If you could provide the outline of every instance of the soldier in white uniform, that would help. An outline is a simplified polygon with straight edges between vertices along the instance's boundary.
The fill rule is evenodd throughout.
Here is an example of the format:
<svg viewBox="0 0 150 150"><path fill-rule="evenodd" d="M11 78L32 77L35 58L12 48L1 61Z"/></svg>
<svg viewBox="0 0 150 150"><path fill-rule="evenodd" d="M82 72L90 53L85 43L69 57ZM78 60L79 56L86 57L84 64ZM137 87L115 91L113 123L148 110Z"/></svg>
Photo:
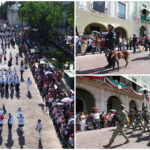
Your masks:
<svg viewBox="0 0 150 150"><path fill-rule="evenodd" d="M38 131L39 135L38 139L39 139L40 142L41 140L41 136L42 124L40 119L39 119L37 124L36 131Z"/></svg>
<svg viewBox="0 0 150 150"><path fill-rule="evenodd" d="M20 117L21 114L23 117L23 113L21 108L18 108L17 112L17 116L16 114L17 118Z"/></svg>
<svg viewBox="0 0 150 150"><path fill-rule="evenodd" d="M32 82L28 76L28 80L26 81L27 87L27 93L29 94L30 93L30 89Z"/></svg>
<svg viewBox="0 0 150 150"><path fill-rule="evenodd" d="M8 122L8 129L9 133L11 133L12 127L12 126L14 123L13 117L10 112L8 118L7 116Z"/></svg>
<svg viewBox="0 0 150 150"><path fill-rule="evenodd" d="M18 120L18 127L21 132L24 131L22 129L24 125L24 118L22 114L20 114L18 118L17 116Z"/></svg>

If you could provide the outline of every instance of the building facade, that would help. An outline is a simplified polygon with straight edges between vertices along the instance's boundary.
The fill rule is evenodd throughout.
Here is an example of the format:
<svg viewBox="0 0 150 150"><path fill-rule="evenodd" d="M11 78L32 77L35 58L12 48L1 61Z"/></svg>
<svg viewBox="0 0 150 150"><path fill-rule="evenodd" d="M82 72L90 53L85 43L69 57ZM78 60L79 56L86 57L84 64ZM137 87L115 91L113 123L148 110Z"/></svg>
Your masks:
<svg viewBox="0 0 150 150"><path fill-rule="evenodd" d="M124 37L128 37L132 36L134 31L133 26L133 17L134 5L132 1L128 2L129 1L124 2L114 1L113 2L107 1L79 1L77 2L76 3L76 16L77 29L78 33L82 34L83 33L89 33L93 30L96 30L100 32L106 32L107 30L107 26L108 24L112 24L115 28L115 31L122 35Z"/></svg>
<svg viewBox="0 0 150 150"><path fill-rule="evenodd" d="M105 76L99 79L92 79L84 77L77 77L76 80L76 106L77 112L83 111L87 113L91 111L93 106L94 107L98 107L101 112L103 111L107 112L111 109L117 109L120 103L125 105L125 109L128 111L131 109L137 108L141 110L145 107L147 107L148 111L150 111L150 104L149 100L145 98L145 95L149 95L150 83L149 77L133 76L109 76L107 79L109 79L113 84L111 84L107 81ZM120 83L127 86L124 86L129 88L121 89L118 85L118 87L111 86L116 83ZM146 92L144 96L144 90L142 89L146 89Z"/></svg>
<svg viewBox="0 0 150 150"><path fill-rule="evenodd" d="M22 25L22 22L19 16L18 12L19 8L21 5L22 4L16 3L11 6L7 8L7 16L8 24L11 25L20 25L18 26Z"/></svg>
<svg viewBox="0 0 150 150"><path fill-rule="evenodd" d="M134 26L134 34L135 32L137 36L140 37L146 36L150 37L150 22L149 18L150 10L150 2L146 1L135 1L134 4L134 14L133 18ZM142 19L142 15L143 17L143 22ZM145 15L145 20L144 18Z"/></svg>

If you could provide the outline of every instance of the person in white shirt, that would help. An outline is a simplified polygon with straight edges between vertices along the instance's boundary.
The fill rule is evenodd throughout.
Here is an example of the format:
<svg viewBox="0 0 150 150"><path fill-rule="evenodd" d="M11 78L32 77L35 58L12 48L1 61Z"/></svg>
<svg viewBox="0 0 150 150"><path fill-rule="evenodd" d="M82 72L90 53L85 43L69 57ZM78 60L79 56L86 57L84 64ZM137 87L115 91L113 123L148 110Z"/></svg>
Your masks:
<svg viewBox="0 0 150 150"><path fill-rule="evenodd" d="M10 112L8 118L7 116L8 122L8 129L9 133L11 133L12 127L12 126L14 123L13 117Z"/></svg>
<svg viewBox="0 0 150 150"><path fill-rule="evenodd" d="M32 82L28 76L28 80L26 82L27 86L27 90L28 94L30 93L30 89Z"/></svg>
<svg viewBox="0 0 150 150"><path fill-rule="evenodd" d="M23 74L24 70L25 70L23 65L20 66L21 78L23 78Z"/></svg>
<svg viewBox="0 0 150 150"><path fill-rule="evenodd" d="M23 113L21 108L18 108L17 113L16 117L17 115L17 118L19 118L21 114L23 117Z"/></svg>
<svg viewBox="0 0 150 150"><path fill-rule="evenodd" d="M40 119L39 118L36 128L36 132L37 130L39 135L38 138L40 142L41 140L41 136L42 124Z"/></svg>
<svg viewBox="0 0 150 150"><path fill-rule="evenodd" d="M95 128L98 129L100 129L100 112L99 114L98 110L95 110L94 114L93 115Z"/></svg>
<svg viewBox="0 0 150 150"><path fill-rule="evenodd" d="M20 114L18 118L17 116L18 120L18 127L21 132L22 132L22 129L24 125L24 118L22 114Z"/></svg>

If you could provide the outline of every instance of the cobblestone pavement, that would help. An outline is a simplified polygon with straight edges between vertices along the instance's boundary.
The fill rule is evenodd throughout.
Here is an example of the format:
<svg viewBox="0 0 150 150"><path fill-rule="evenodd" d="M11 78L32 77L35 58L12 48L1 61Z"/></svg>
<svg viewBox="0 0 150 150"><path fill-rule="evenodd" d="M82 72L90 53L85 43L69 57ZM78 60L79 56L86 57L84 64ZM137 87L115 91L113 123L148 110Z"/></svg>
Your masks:
<svg viewBox="0 0 150 150"><path fill-rule="evenodd" d="M113 127L108 127L110 128L105 128L97 130L83 132L77 133L76 138L76 148L79 149L103 149L103 145L104 145L108 144L113 132L115 128ZM140 130L135 131L132 135L131 129L130 129L126 131L126 133L128 136L130 141L128 144L124 144L125 140L123 136L119 135L116 138L114 142L111 146L111 148L120 149L145 149L150 148L150 134L147 132L142 135Z"/></svg>
<svg viewBox="0 0 150 150"><path fill-rule="evenodd" d="M5 105L7 112L7 113L11 112L14 118L14 124L12 130L12 137L8 137L7 121L8 120L4 119L4 122L2 134L0 141L0 148L13 148L17 149L22 148L43 148L47 149L51 148L52 149L56 148L58 149L62 148L53 125L52 121L49 117L48 113L47 111L42 109L44 105L43 101L41 97L38 89L31 73L29 67L24 73L24 82L21 83L20 88L20 97L18 100L17 98L15 94L14 94L13 98L10 98L10 96L7 100L5 97L3 98L0 97L0 106ZM17 135L18 121L16 115L17 110L20 106L21 107L23 111L25 122L25 126L23 127L24 133L22 136L18 134ZM38 134L36 130L35 131L38 119L42 120L43 127L42 132L42 140L40 144L38 141ZM29 76L32 81L31 90L31 92L32 98L27 97L27 87L25 83L25 82ZM12 69L15 65L15 55L17 51L18 53L17 45L15 50L11 48L11 51L13 55L13 64ZM21 58L19 58L19 65L17 66L16 67L19 74L20 75L19 69L20 67L20 62ZM9 50L8 49L7 54L7 61L9 57Z"/></svg>
<svg viewBox="0 0 150 150"><path fill-rule="evenodd" d="M150 61L150 51L139 52L138 49L136 53L132 53L132 50L129 50L130 55L129 58L129 63L126 69L125 67L125 63L124 59L119 60L120 66L120 71L117 70L117 65L116 63L116 67L114 71L112 71L112 68L107 69L104 67L108 64L104 53L102 54L89 54L82 56L77 56L76 59L76 70L77 74L150 74L150 66L149 68Z"/></svg>

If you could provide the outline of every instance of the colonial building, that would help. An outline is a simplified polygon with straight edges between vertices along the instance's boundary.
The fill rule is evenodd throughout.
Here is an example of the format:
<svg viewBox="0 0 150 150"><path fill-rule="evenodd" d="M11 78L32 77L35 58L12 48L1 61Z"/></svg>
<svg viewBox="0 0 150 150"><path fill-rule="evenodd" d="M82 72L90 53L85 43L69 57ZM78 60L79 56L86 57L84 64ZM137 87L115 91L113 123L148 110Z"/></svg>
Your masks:
<svg viewBox="0 0 150 150"><path fill-rule="evenodd" d="M92 107L98 107L100 111L110 112L108 111L111 109L117 109L120 103L125 104L125 108L128 112L130 109L134 109L137 108L141 110L145 107L147 107L150 112L150 109L149 95L150 87L150 79L149 77L141 76L127 76L123 75L125 76L102 76L97 78L89 76L87 77L77 77L76 80L76 106L77 112L83 111L87 113L87 112L92 111Z"/></svg>
<svg viewBox="0 0 150 150"><path fill-rule="evenodd" d="M76 3L76 19L77 29L78 33L82 34L83 33L91 33L92 30L95 30L101 32L106 32L107 30L107 26L108 24L112 24L115 28L115 31L122 35L124 37L129 37L133 35L134 29L133 22L134 6L132 1L124 1L126 2L120 1L79 1L77 2Z"/></svg>
<svg viewBox="0 0 150 150"><path fill-rule="evenodd" d="M21 5L22 4L16 3L7 8L7 16L8 24L11 25L22 25L22 22L19 16L18 12L19 8Z"/></svg>
<svg viewBox="0 0 150 150"><path fill-rule="evenodd" d="M148 1L135 1L134 4L134 14L133 18L134 26L134 34L135 32L137 36L141 37L146 36L150 37L150 16L149 18L150 10L150 2Z"/></svg>

